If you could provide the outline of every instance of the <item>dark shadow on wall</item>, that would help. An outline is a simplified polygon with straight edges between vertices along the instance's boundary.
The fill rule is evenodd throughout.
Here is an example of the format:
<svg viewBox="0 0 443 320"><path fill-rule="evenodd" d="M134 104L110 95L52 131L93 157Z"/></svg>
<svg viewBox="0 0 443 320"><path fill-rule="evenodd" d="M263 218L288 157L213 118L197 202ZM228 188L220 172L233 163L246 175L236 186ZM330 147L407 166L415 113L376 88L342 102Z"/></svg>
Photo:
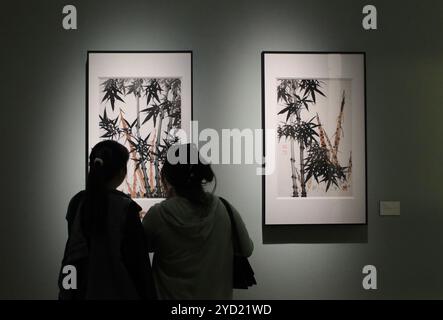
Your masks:
<svg viewBox="0 0 443 320"><path fill-rule="evenodd" d="M262 225L263 244L270 244L297 243L368 243L368 225L275 225Z"/></svg>

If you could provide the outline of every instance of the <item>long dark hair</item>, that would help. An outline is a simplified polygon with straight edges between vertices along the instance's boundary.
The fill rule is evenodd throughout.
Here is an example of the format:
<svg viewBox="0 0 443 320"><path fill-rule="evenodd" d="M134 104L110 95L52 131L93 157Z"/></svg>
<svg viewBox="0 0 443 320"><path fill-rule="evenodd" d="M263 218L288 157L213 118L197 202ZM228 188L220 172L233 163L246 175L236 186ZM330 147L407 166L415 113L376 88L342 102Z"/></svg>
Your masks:
<svg viewBox="0 0 443 320"><path fill-rule="evenodd" d="M210 164L202 160L195 144L183 144L171 147L168 153L172 155L177 160L180 156L180 152L186 151L186 161L182 161L173 164L167 157L161 171L162 178L173 187L177 195L181 196L196 204L201 204L205 202L206 198L205 196L204 185L211 182L216 178Z"/></svg>
<svg viewBox="0 0 443 320"><path fill-rule="evenodd" d="M86 190L86 198L85 205L83 209L83 226L86 233L90 235L92 233L104 231L105 220L107 213L107 203L106 199L107 189L107 184L124 170L126 175L126 167L129 157L129 153L125 146L111 140L106 140L96 144L91 151L89 158L89 172L87 177Z"/></svg>

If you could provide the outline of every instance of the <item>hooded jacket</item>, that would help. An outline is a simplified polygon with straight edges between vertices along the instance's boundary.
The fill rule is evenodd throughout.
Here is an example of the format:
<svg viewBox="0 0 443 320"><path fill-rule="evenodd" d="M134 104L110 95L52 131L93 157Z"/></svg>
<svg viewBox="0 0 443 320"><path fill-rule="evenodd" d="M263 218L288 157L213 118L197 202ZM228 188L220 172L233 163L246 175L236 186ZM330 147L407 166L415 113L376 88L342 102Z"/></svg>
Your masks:
<svg viewBox="0 0 443 320"><path fill-rule="evenodd" d="M178 196L167 199L151 207L143 220L143 224L147 238L149 250L154 253L153 264L153 274L159 299L232 299L233 287L232 279L233 247L230 218L226 209L221 201L217 196L207 193L208 199L204 205L197 205L182 197ZM238 254L248 257L252 254L253 244L239 213L231 205L239 239Z"/></svg>

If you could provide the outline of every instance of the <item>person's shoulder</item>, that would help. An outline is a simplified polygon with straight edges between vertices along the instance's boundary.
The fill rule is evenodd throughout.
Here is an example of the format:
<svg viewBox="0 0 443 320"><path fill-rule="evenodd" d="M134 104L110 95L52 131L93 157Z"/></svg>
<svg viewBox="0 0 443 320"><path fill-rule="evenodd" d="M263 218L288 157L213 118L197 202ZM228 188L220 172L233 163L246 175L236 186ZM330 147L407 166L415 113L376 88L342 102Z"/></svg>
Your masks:
<svg viewBox="0 0 443 320"><path fill-rule="evenodd" d="M77 202L82 200L86 194L86 190L82 190L80 191L73 196L70 201L72 203Z"/></svg>
<svg viewBox="0 0 443 320"><path fill-rule="evenodd" d="M224 212L230 212L235 216L239 215L239 213L234 205L230 201L223 197L219 196L213 194L212 196L213 202L216 206Z"/></svg>
<svg viewBox="0 0 443 320"><path fill-rule="evenodd" d="M218 203L221 202L222 197L220 196L215 195L217 194L206 192L206 196L209 201L216 202Z"/></svg>
<svg viewBox="0 0 443 320"><path fill-rule="evenodd" d="M72 197L69 203L69 208L71 209L75 209L85 197L86 196L86 192L85 190L81 190Z"/></svg>
<svg viewBox="0 0 443 320"><path fill-rule="evenodd" d="M167 199L164 200L160 202L158 202L154 204L149 208L147 212L153 214L151 213L158 214L160 212L165 205L165 201L167 201Z"/></svg>
<svg viewBox="0 0 443 320"><path fill-rule="evenodd" d="M175 200L171 198L168 198L161 201L155 203L147 209L147 211L143 219L144 222L155 223L163 221L162 215L168 212L170 204L175 201Z"/></svg>
<svg viewBox="0 0 443 320"><path fill-rule="evenodd" d="M121 191L114 189L108 191L110 196L123 199L126 200L132 200L130 196Z"/></svg>
<svg viewBox="0 0 443 320"><path fill-rule="evenodd" d="M132 204L130 203L134 202L130 196L118 190L113 189L108 191L108 195L112 201L116 201L121 203L125 203L127 205Z"/></svg>
<svg viewBox="0 0 443 320"><path fill-rule="evenodd" d="M132 213L135 212L138 216L138 214L142 209L130 196L118 190L109 190L109 195L111 203L113 203L118 207L122 207L126 208L125 212L126 210Z"/></svg>
<svg viewBox="0 0 443 320"><path fill-rule="evenodd" d="M68 206L68 210L66 215L66 219L69 220L72 218L81 202L85 197L87 191L83 190L81 191L80 191L72 197L70 201Z"/></svg>
<svg viewBox="0 0 443 320"><path fill-rule="evenodd" d="M207 192L206 195L207 198L209 203L213 204L212 205L224 207L226 202L227 203L229 204L229 201L228 201L224 198L215 194Z"/></svg>

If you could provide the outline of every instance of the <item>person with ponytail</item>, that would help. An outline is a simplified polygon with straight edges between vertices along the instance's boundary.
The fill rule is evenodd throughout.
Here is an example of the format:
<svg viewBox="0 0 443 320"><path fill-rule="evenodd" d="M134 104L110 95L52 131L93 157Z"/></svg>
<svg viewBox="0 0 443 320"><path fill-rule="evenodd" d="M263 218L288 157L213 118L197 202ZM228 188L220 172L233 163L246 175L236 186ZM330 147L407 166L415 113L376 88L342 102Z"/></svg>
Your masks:
<svg viewBox="0 0 443 320"><path fill-rule="evenodd" d="M167 158L161 170L161 176L162 186L167 196L165 200L151 207L144 217L142 222L148 242L149 251L154 252L153 263L153 275L159 299L232 299L233 289L233 247L230 218L226 208L220 198L214 195L215 185L215 176L209 163L203 160L194 144L183 144L174 146L169 149ZM249 257L253 250L253 245L241 216L234 207L230 206L238 233L239 245L235 254ZM211 193L205 191L205 185L214 182L214 187Z"/></svg>
<svg viewBox="0 0 443 320"><path fill-rule="evenodd" d="M107 140L99 143L93 147L89 157L89 169L86 185L86 190L80 192L71 199L66 217L68 224L68 237L59 278L59 299L63 300L104 299L108 300L121 299L155 299L156 295L149 258L147 244L139 215L141 208L128 196L116 189L125 179L129 154L127 148L115 141ZM67 271L74 266L77 277L67 280Z"/></svg>

